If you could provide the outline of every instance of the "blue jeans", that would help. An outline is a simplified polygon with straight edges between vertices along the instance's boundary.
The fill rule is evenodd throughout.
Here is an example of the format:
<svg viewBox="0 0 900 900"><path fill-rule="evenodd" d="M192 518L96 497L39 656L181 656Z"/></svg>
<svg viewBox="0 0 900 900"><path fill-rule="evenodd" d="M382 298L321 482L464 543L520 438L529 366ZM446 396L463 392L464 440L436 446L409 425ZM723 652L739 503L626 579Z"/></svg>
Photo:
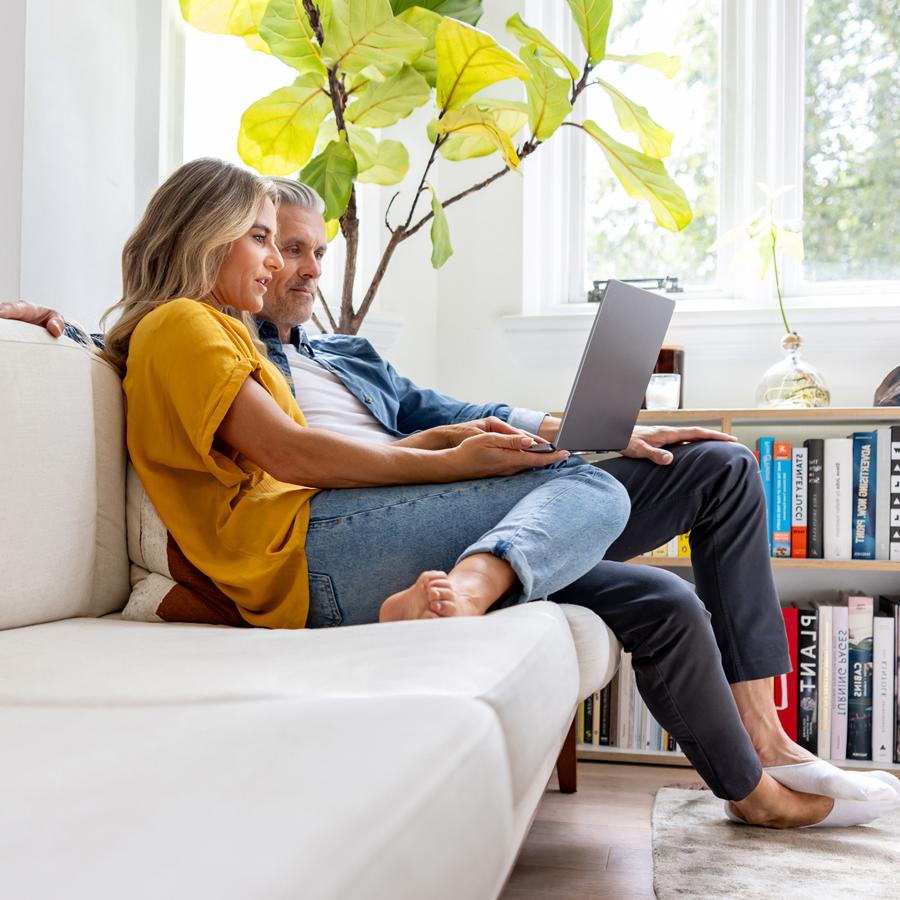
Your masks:
<svg viewBox="0 0 900 900"><path fill-rule="evenodd" d="M308 628L376 623L381 605L390 594L408 588L424 570L449 570L459 561L476 553L490 553L507 561L518 578L518 590L503 605L544 598L586 574L600 560L625 527L631 509L627 491L613 476L574 457L558 464L509 476L444 484L325 490L312 497L306 547L309 566L310 606Z"/></svg>

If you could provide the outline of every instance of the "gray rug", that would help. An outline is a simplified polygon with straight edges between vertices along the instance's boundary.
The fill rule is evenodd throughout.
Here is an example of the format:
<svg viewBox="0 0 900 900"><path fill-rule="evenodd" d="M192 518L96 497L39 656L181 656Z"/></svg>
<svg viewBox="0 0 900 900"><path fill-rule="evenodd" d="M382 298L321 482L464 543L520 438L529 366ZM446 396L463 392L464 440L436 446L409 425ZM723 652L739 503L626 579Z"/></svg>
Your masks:
<svg viewBox="0 0 900 900"><path fill-rule="evenodd" d="M851 898L900 898L900 812L881 818L871 825L844 829L808 829L777 831L734 824L724 818L723 803L709 792L665 788L658 790L652 816L652 829L655 891L659 900L678 898L727 898L733 900L770 900L813 898L820 900L847 900Z"/></svg>

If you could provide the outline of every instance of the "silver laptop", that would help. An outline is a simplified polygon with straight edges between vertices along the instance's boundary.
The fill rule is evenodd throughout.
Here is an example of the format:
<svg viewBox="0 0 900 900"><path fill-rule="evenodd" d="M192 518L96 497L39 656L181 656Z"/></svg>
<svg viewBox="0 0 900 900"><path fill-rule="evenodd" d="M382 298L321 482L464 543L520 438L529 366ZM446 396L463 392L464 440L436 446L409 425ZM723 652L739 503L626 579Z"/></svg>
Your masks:
<svg viewBox="0 0 900 900"><path fill-rule="evenodd" d="M530 452L549 452L553 449L565 449L572 452L621 450L629 443L647 387L674 310L674 300L610 279L600 303L567 404L555 446L537 445Z"/></svg>

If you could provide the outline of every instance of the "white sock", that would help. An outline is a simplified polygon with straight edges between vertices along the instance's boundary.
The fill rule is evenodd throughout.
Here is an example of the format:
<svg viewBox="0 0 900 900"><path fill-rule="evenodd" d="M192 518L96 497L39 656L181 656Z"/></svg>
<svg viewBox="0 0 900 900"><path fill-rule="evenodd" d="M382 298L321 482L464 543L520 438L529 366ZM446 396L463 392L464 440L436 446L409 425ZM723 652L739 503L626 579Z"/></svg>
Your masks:
<svg viewBox="0 0 900 900"><path fill-rule="evenodd" d="M853 801L876 801L889 802L895 799L898 791L892 784L874 775L886 775L900 786L900 781L886 773L844 771L823 760L817 759L801 763L779 766L767 767L763 770L781 784L795 791Z"/></svg>

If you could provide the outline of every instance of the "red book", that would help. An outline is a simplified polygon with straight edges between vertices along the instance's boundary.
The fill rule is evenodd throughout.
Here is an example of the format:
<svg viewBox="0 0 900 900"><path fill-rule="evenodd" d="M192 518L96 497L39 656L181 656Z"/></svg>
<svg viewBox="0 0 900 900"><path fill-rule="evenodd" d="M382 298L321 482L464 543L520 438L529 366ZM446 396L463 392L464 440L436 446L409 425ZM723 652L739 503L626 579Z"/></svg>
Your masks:
<svg viewBox="0 0 900 900"><path fill-rule="evenodd" d="M783 728L792 741L798 741L798 669L799 611L795 608L781 608L788 642L792 671L783 676L774 676L774 696L776 708Z"/></svg>

